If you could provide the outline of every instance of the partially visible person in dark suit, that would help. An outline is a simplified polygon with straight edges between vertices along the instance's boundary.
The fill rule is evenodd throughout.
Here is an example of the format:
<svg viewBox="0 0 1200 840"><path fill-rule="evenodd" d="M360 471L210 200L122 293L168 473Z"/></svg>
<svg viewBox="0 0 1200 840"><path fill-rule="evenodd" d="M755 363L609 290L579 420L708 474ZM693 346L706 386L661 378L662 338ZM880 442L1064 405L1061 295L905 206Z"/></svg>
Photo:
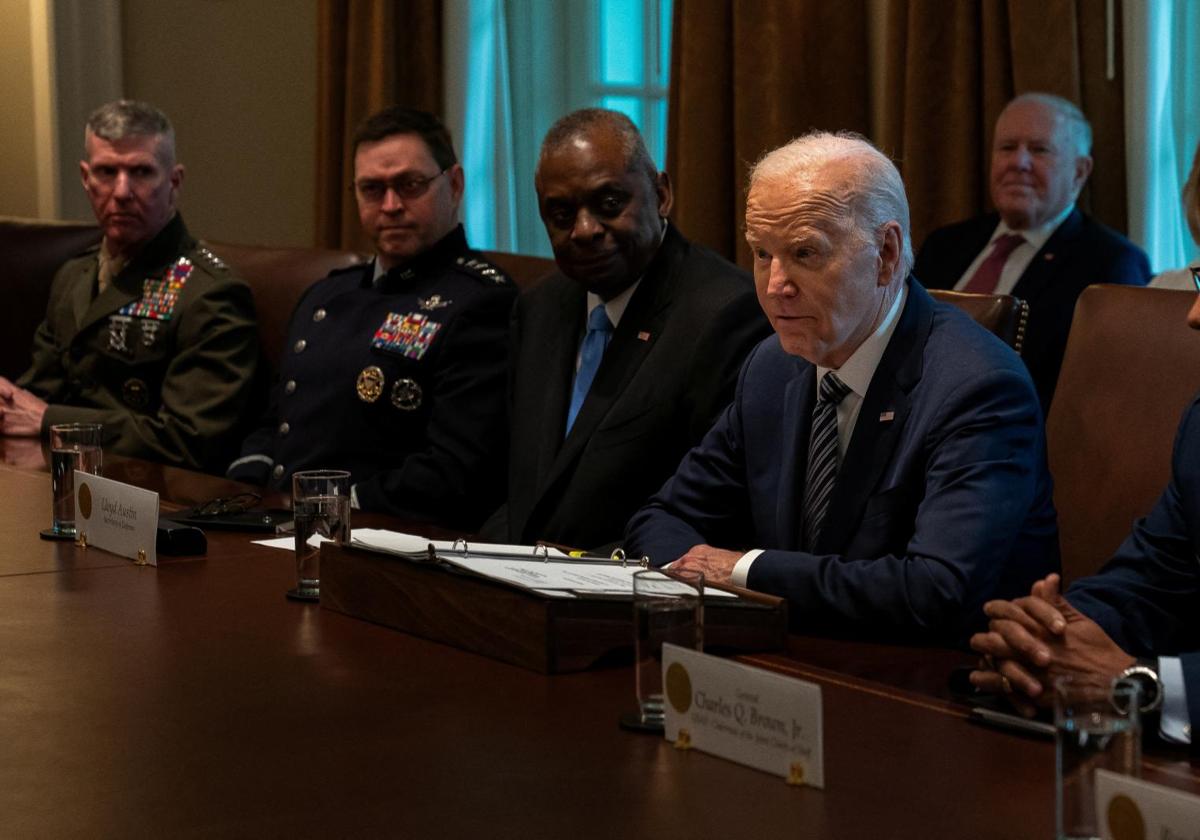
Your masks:
<svg viewBox="0 0 1200 840"><path fill-rule="evenodd" d="M630 523L625 550L648 554L655 564L701 570L709 580L736 584L787 598L794 627L808 632L957 644L982 621L981 607L987 599L1027 590L1032 581L1059 567L1057 536L1040 410L1029 374L1011 349L955 307L936 303L912 276L908 205L901 179L892 162L859 136L815 132L767 154L751 171L745 223L760 301L777 334L758 344L742 367L734 400L702 442L685 457L676 473Z"/></svg>
<svg viewBox="0 0 1200 840"><path fill-rule="evenodd" d="M913 274L929 288L1013 295L1028 302L1031 311L1021 353L1037 388L1044 411L1048 412L1058 377L1077 298L1088 285L1099 283L1145 285L1151 276L1147 255L1129 240L1077 210L1075 203L1092 170L1091 128L1081 111L1066 99L1043 93L1026 93L1009 102L996 122L992 149L990 191L996 212L938 229L928 236L918 255Z"/></svg>
<svg viewBox="0 0 1200 840"><path fill-rule="evenodd" d="M354 141L354 190L361 223L375 243L376 258L366 265L335 271L306 290L291 317L278 382L262 425L245 440L241 456L228 467L229 477L285 489L293 472L320 467L350 470L353 506L474 531L503 497L504 457L504 401L507 323L517 289L506 275L469 247L458 216L465 181L447 130L435 116L395 105L369 117L357 130Z"/></svg>
<svg viewBox="0 0 1200 840"><path fill-rule="evenodd" d="M121 99L101 106L87 120L80 177L103 236L101 244L68 261L54 274L45 319L34 334L31 367L14 383L0 376L0 435L45 437L51 424L93 422L104 425L104 445L110 452L218 473L234 452L254 413L253 393L260 359L257 326L250 287L190 234L177 207L185 169L176 159L175 132L166 115L147 103Z"/></svg>
<svg viewBox="0 0 1200 840"><path fill-rule="evenodd" d="M617 544L631 515L676 467L682 454L704 434L732 394L737 369L749 348L770 330L756 302L750 276L712 252L689 241L667 221L672 199L668 176L656 169L634 124L621 113L588 108L563 117L549 131L543 143L535 180L541 214L560 270L518 300L511 327L510 418L511 438L507 503L483 531L489 538L524 543L540 540L587 548Z"/></svg>

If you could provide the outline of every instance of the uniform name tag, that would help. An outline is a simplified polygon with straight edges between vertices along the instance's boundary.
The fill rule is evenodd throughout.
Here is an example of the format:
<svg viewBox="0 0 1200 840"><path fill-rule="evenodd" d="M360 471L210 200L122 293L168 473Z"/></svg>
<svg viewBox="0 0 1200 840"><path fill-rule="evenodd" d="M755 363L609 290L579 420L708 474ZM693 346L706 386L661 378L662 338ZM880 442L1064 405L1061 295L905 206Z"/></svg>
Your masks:
<svg viewBox="0 0 1200 840"><path fill-rule="evenodd" d="M823 788L822 694L816 684L759 669L664 642L662 662L664 695L665 737L679 747L686 746L783 777L790 783Z"/></svg>
<svg viewBox="0 0 1200 840"><path fill-rule="evenodd" d="M88 545L134 560L141 564L157 565L156 545L159 505L159 495L154 492L77 470L74 474L75 488L75 521L80 540Z"/></svg>

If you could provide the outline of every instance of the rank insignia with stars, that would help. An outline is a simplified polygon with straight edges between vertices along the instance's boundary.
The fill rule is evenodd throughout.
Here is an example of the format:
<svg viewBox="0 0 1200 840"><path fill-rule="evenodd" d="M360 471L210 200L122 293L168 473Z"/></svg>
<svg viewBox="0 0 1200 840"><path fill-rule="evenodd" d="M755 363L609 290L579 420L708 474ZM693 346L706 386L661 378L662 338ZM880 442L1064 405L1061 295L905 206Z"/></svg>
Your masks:
<svg viewBox="0 0 1200 840"><path fill-rule="evenodd" d="M143 292L141 298L127 304L118 311L120 315L131 316L158 321L170 321L178 301L178 297L193 270L193 263L184 256L169 267L161 279L146 278L143 283Z"/></svg>
<svg viewBox="0 0 1200 840"><path fill-rule="evenodd" d="M433 311L450 305L452 301L447 299L445 300L438 294L434 294L424 299L418 298L420 309Z"/></svg>
<svg viewBox="0 0 1200 840"><path fill-rule="evenodd" d="M411 359L421 359L428 349L443 324L431 320L424 314L411 312L406 314L389 313L385 321L376 331L371 343L373 347L400 353Z"/></svg>

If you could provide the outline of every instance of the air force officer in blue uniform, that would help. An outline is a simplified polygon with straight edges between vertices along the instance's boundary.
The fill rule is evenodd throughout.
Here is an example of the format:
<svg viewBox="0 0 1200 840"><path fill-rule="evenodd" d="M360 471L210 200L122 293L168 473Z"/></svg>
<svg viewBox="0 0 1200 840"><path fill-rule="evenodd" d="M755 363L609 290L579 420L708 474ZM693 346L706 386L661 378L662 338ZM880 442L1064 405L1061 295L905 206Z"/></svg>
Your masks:
<svg viewBox="0 0 1200 840"><path fill-rule="evenodd" d="M728 581L787 598L796 629L860 636L956 641L982 621L981 605L989 598L1025 591L1036 577L1058 568L1057 536L1038 400L1028 373L1014 352L955 308L935 303L908 272L912 262L907 201L898 171L887 158L858 136L814 133L766 155L751 172L745 223L759 299L776 333L754 348L743 367L733 402L663 488L630 522L626 547L649 555L654 563L701 569L711 581Z"/></svg>

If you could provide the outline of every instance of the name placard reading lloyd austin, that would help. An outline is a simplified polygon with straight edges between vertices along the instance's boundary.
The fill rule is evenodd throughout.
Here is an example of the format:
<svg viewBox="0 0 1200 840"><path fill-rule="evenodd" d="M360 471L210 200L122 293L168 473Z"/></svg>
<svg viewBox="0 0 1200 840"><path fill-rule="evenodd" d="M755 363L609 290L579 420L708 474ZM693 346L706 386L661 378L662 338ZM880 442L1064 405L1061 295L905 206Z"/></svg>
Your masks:
<svg viewBox="0 0 1200 840"><path fill-rule="evenodd" d="M80 471L75 471L75 519L77 532L88 546L102 549L138 562L157 566L156 543L159 506L159 496L155 492Z"/></svg>

